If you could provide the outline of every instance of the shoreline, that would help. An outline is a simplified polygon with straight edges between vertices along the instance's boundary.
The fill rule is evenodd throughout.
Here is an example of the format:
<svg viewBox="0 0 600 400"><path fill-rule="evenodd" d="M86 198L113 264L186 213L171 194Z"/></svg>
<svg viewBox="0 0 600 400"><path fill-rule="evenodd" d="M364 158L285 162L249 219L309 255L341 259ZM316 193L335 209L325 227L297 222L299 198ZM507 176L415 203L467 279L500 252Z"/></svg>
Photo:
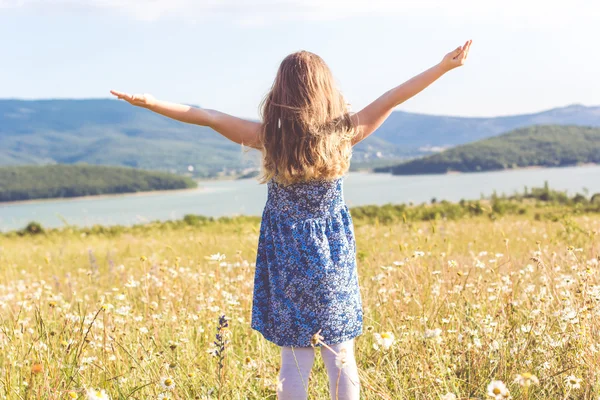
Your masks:
<svg viewBox="0 0 600 400"><path fill-rule="evenodd" d="M581 164L577 164L561 166L538 166L538 165L522 167L515 168L511 168L492 170L470 171L458 171L450 170L446 172L442 173L432 173L410 174L394 174L390 172L385 172L394 176L419 176L442 175L457 175L468 174L487 173L506 172L528 170L551 169L575 168L584 167L596 167L600 166L600 163L583 163Z"/></svg>
<svg viewBox="0 0 600 400"><path fill-rule="evenodd" d="M165 194L189 192L195 191L210 192L210 189L203 187L199 186L195 188L177 189L172 189L148 191L133 192L108 194L92 195L69 197L44 198L36 199L20 200L4 202L0 202L0 207L7 205L19 205L51 202L76 201L123 197L128 196L146 196L156 194Z"/></svg>
<svg viewBox="0 0 600 400"><path fill-rule="evenodd" d="M4 202L0 202L0 207L5 206L70 201L80 201L109 198L115 198L129 196L146 196L164 194L172 194L190 192L196 191L209 193L212 189L202 185L204 183L209 183L229 181L238 181L246 179L254 179L252 178L224 178L222 179L206 179L196 180L198 187L194 188L163 190L136 192L92 195L72 197L43 198L39 199L21 200ZM574 165L549 167L547 166L533 166L496 170L474 171L465 172L457 171L448 171L444 173L426 174L402 174L396 175L390 172L375 172L372 170L358 170L349 172L349 174L368 174L379 175L384 174L399 177L442 176L487 173L496 173L526 170L553 169L588 167L599 167L600 163L584 163Z"/></svg>

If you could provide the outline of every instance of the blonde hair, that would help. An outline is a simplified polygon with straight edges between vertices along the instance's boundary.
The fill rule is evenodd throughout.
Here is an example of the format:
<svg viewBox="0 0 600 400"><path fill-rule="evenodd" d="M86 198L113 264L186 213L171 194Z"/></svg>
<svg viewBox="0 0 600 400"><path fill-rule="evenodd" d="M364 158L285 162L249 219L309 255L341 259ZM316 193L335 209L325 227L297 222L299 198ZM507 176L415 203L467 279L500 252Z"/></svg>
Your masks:
<svg viewBox="0 0 600 400"><path fill-rule="evenodd" d="M352 149L351 141L356 132L343 97L336 87L330 70L321 57L306 51L299 51L288 56L282 61L272 87L261 105L263 122L260 138L262 147L263 163L262 184L272 179L284 185L314 180L330 180L341 176L348 171Z"/></svg>

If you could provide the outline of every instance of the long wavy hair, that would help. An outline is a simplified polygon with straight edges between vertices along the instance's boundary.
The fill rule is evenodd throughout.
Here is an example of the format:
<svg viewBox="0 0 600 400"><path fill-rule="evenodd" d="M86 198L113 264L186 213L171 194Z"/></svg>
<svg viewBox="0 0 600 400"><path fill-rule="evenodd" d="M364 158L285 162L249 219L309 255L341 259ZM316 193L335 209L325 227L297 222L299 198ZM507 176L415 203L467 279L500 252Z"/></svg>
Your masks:
<svg viewBox="0 0 600 400"><path fill-rule="evenodd" d="M281 184L286 185L315 180L330 180L341 176L348 171L352 149L351 141L356 132L342 94L336 87L332 73L320 56L306 51L299 51L288 56L282 61L271 89L261 104L263 124L260 139L262 147L263 167L261 182L265 183L272 179Z"/></svg>

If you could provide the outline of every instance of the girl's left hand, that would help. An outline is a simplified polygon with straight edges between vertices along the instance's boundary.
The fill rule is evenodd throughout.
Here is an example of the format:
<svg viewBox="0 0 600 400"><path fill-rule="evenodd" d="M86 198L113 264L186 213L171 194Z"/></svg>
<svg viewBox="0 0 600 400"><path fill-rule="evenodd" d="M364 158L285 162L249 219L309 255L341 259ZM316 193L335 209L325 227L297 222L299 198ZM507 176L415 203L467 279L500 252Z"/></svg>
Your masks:
<svg viewBox="0 0 600 400"><path fill-rule="evenodd" d="M467 59L471 44L473 40L469 40L462 46L460 46L453 51L447 54L443 59L441 63L442 67L447 71L463 65Z"/></svg>
<svg viewBox="0 0 600 400"><path fill-rule="evenodd" d="M135 106L147 108L153 106L156 102L155 98L149 94L135 94L133 95L113 90L109 91L115 96L120 99L122 99Z"/></svg>

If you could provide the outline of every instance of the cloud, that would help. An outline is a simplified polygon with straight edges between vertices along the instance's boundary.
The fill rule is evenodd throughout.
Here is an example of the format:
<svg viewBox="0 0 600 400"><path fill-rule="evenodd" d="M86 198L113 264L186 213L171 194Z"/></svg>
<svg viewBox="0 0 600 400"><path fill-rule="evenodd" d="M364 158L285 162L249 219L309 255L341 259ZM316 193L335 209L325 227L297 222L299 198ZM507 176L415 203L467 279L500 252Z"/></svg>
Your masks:
<svg viewBox="0 0 600 400"><path fill-rule="evenodd" d="M67 10L119 12L137 19L150 21L166 18L173 18L197 20L222 16L244 24L264 24L274 20L329 20L368 15L373 16L435 16L470 20L474 19L489 20L533 19L554 22L566 19L600 17L600 7L596 0L490 0L345 0L0 0L0 8L50 8L55 11Z"/></svg>

